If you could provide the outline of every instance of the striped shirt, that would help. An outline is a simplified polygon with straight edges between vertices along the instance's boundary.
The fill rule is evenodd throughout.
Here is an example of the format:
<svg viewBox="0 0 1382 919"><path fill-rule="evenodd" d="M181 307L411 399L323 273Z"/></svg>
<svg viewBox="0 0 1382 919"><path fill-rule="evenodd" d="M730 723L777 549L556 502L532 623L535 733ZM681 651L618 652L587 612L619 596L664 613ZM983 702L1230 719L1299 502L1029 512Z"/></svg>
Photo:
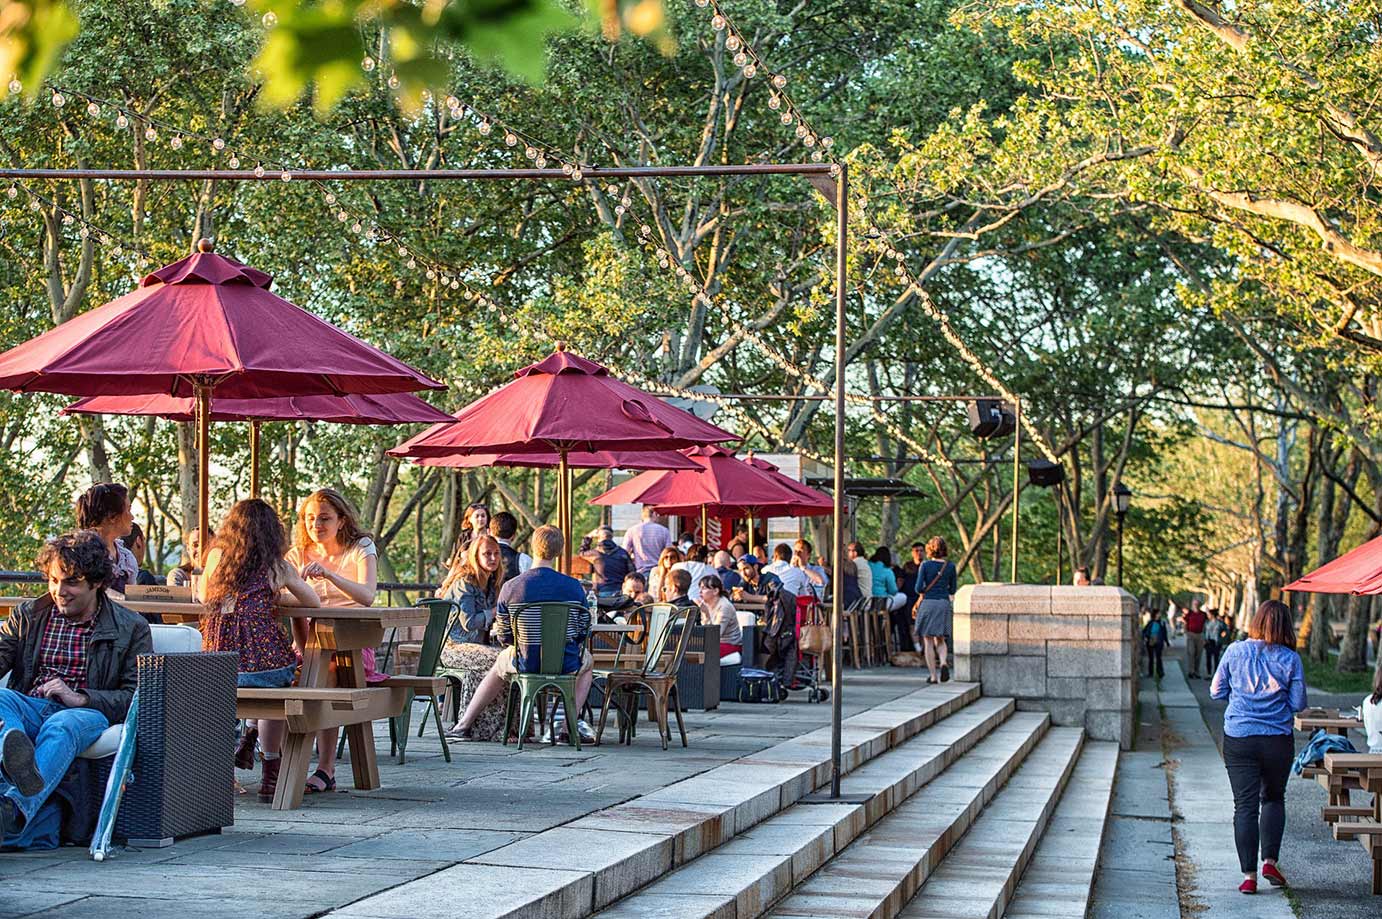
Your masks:
<svg viewBox="0 0 1382 919"><path fill-rule="evenodd" d="M534 673L540 671L541 609L534 604L549 603L570 603L579 608L573 608L568 621L563 667L565 674L580 670L582 646L591 626L590 612L585 608L585 595L580 582L549 567L535 567L502 585L499 593L495 621L491 631L493 639L501 645L515 644L515 667L519 672ZM511 615L511 609L518 609L517 636L515 636Z"/></svg>

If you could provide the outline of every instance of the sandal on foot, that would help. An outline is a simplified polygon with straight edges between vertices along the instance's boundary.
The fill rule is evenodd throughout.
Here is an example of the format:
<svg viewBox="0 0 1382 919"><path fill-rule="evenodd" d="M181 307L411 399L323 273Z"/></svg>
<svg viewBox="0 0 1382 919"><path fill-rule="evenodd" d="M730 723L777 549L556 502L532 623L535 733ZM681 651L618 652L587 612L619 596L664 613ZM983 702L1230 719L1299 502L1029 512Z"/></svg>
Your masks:
<svg viewBox="0 0 1382 919"><path fill-rule="evenodd" d="M304 794L312 794L328 792L332 792L336 790L336 781L334 777L328 775L322 770L318 769L307 779L304 790ZM314 779L322 783L320 788L312 783Z"/></svg>

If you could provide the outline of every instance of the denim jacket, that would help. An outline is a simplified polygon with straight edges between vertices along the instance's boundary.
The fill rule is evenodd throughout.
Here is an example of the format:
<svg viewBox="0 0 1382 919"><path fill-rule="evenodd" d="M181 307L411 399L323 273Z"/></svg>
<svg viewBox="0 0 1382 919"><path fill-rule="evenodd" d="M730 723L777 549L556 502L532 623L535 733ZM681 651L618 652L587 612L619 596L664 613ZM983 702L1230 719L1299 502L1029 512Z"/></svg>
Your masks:
<svg viewBox="0 0 1382 919"><path fill-rule="evenodd" d="M476 585L462 579L455 582L447 592L446 598L457 602L459 611L448 632L448 640L453 643L489 644L489 631L495 620L496 610L495 594L487 593Z"/></svg>

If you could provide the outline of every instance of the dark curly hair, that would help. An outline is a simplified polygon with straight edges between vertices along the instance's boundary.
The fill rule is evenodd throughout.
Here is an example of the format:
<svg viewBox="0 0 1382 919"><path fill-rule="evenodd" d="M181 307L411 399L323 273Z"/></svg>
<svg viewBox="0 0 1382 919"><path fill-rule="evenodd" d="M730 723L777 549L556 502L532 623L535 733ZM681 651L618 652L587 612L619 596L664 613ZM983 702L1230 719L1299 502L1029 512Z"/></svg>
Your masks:
<svg viewBox="0 0 1382 919"><path fill-rule="evenodd" d="M217 531L213 546L221 551L221 555L206 589L206 602L211 605L237 592L258 576L268 577L271 584L288 548L287 536L281 521L272 507L262 499L245 499L233 505Z"/></svg>
<svg viewBox="0 0 1382 919"><path fill-rule="evenodd" d="M100 483L91 487L77 498L74 509L77 526L82 529L95 529L106 521L123 513L129 503L129 491L125 485L116 483Z"/></svg>
<svg viewBox="0 0 1382 919"><path fill-rule="evenodd" d="M86 529L48 539L38 553L35 560L36 567L46 574L56 565L67 575L81 577L96 588L105 588L114 576L114 564L100 535L94 531Z"/></svg>

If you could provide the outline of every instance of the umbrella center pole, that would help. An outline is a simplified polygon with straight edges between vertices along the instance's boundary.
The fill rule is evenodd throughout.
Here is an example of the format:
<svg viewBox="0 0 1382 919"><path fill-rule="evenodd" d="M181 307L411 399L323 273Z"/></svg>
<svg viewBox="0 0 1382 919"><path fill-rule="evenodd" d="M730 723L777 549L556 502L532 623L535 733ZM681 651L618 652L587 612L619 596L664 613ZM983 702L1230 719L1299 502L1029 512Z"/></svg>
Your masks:
<svg viewBox="0 0 1382 919"><path fill-rule="evenodd" d="M558 526L562 533L563 542L562 553L562 571L569 575L572 571L572 535L571 531L572 521L572 485L568 453L564 449L560 453L559 476L559 501Z"/></svg>
<svg viewBox="0 0 1382 919"><path fill-rule="evenodd" d="M260 422L251 420L249 435L250 461L250 493L252 498L259 498L261 493L260 468Z"/></svg>
<svg viewBox="0 0 1382 919"><path fill-rule="evenodd" d="M211 386L201 383L194 383L195 417L197 429L197 441L199 446L197 458L198 486L198 508L197 525L199 540L199 564L204 563L209 546L209 428L211 405Z"/></svg>

